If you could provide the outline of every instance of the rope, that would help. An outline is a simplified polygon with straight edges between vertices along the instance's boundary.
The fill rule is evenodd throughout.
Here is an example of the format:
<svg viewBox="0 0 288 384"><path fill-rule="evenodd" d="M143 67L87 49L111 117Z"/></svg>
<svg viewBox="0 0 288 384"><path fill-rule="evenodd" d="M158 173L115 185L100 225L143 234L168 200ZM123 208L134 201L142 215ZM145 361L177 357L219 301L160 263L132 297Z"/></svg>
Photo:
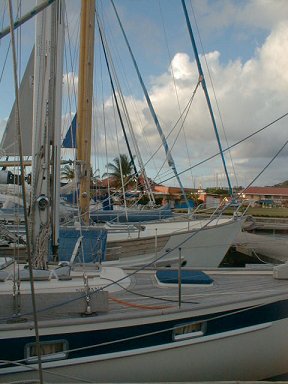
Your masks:
<svg viewBox="0 0 288 384"><path fill-rule="evenodd" d="M20 121L19 93L18 85L17 68L14 31L12 2L10 0L9 1L10 30L11 36L11 42L13 57L13 63L14 81L16 104L16 123L18 140L20 161L21 173L22 192L24 211L27 245L27 249L29 265L29 271L31 292L32 300L33 314L35 333L37 348L38 363L39 375L40 383L43 384L43 379L41 359L40 342L37 316L36 305L35 293L34 289L33 276L31 255L30 248L30 240L28 232L28 220L26 202L26 197L25 178L23 161L22 140L22 135Z"/></svg>
<svg viewBox="0 0 288 384"><path fill-rule="evenodd" d="M252 137L271 126L282 119L288 116L288 112L287 112L274 120L270 123L259 129L247 136L228 147L222 150L225 152L233 148ZM213 159L218 156L220 153L220 151L209 157L197 163L191 167L187 168L187 169L180 172L179 175L185 173L191 169L196 168L196 167L205 163ZM164 183L174 178L174 176L171 177L161 181Z"/></svg>
<svg viewBox="0 0 288 384"><path fill-rule="evenodd" d="M124 306L136 308L141 309L145 309L149 310L158 309L156 310L162 309L173 308L170 306L151 306L138 304L132 303L122 300L110 296L109 298L113 301Z"/></svg>

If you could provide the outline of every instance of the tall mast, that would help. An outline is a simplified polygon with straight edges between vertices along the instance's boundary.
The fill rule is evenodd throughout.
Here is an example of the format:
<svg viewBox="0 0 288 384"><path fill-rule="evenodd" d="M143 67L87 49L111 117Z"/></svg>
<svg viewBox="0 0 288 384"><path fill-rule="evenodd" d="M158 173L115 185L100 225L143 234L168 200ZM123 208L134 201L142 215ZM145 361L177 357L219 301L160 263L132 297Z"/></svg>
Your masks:
<svg viewBox="0 0 288 384"><path fill-rule="evenodd" d="M90 192L91 152L91 136L92 114L93 77L94 57L94 41L95 19L95 0L82 0L81 11L80 46L79 69L78 89L77 128L77 157L76 161L77 167L77 171L80 182L80 206L81 216L84 224L89 225L89 219Z"/></svg>
<svg viewBox="0 0 288 384"><path fill-rule="evenodd" d="M64 17L63 17L65 2L57 0L52 6L56 8L56 12L54 12L53 23L55 26L53 29L55 35L53 39L55 43L55 53L53 56L53 63L52 72L53 76L51 80L53 82L52 86L52 90L50 98L51 109L53 109L52 132L52 141L51 143L53 147L52 154L52 167L51 172L53 176L52 179L51 202L52 208L51 212L52 214L52 252L54 261L58 261L59 233L59 226L60 220L59 216L60 196L60 165L61 159L60 155L61 147L61 131L62 109L62 89L63 67L64 45Z"/></svg>
<svg viewBox="0 0 288 384"><path fill-rule="evenodd" d="M32 189L30 211L31 239L32 263L35 268L45 269L47 260L49 239L51 230L50 223L50 173L51 145L53 134L54 125L53 108L52 104L53 97L51 93L53 86L53 61L55 58L55 34L52 27L53 13L56 11L55 4L45 9L37 15L36 24L35 58L34 71L33 108L32 175Z"/></svg>
<svg viewBox="0 0 288 384"><path fill-rule="evenodd" d="M217 127L213 112L211 103L205 80L204 75L200 61L198 52L191 25L186 6L185 0L181 0L183 9L188 30L192 45L199 74L200 78L201 78L201 82L207 103L214 130L216 137L221 157L229 189L229 192L232 197L233 192L231 183L226 164L222 147Z"/></svg>

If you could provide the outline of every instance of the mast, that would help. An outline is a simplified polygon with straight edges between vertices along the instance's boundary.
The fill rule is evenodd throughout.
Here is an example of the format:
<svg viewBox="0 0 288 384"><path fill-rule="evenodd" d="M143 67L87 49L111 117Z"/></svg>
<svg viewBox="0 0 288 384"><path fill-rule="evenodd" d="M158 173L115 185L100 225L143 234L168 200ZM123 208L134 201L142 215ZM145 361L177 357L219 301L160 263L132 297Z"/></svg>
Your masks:
<svg viewBox="0 0 288 384"><path fill-rule="evenodd" d="M145 85L142 78L135 58L128 40L122 24L116 8L113 0L111 0L112 5L122 33L133 62L140 84L144 93L145 98L148 106L156 127L162 143L163 147L165 151L167 162L173 171L182 193L184 199L187 206L188 213L190 213L190 208L188 200L186 195L185 190L181 181L178 173L176 167L172 154L165 137L161 126L153 106Z"/></svg>
<svg viewBox="0 0 288 384"><path fill-rule="evenodd" d="M121 90L120 84L116 74L111 55L109 51L105 37L104 31L99 18L97 12L96 13L97 21L102 45L105 59L107 67L111 85L121 125L125 140L131 160L133 163L134 171L138 182L139 178L139 174L136 169L133 158L128 141L121 114L115 88L114 86L110 65L113 72L114 80L116 84L118 91L119 96L126 119L136 154L140 168L140 175L142 175L147 193L149 197L150 202L155 203L155 198L151 188L141 156L140 152L129 115ZM141 191L143 189L142 184L140 184Z"/></svg>
<svg viewBox="0 0 288 384"><path fill-rule="evenodd" d="M60 190L61 144L61 132L62 110L62 89L63 67L64 45L64 19L63 14L65 2L59 1L58 0L51 6L56 8L56 12L53 13L53 20L55 36L53 38L56 44L52 70L53 74L51 81L53 81L50 104L53 109L52 132L52 144L53 148L52 153L52 167L51 174L52 172L51 204L52 208L51 210L52 216L52 252L54 261L58 261L59 233L59 229L60 219L59 215L60 197Z"/></svg>
<svg viewBox="0 0 288 384"><path fill-rule="evenodd" d="M77 124L77 157L76 162L77 168L77 172L80 182L80 210L82 219L85 225L89 225L89 219L90 192L91 152L91 136L92 114L93 77L94 51L95 8L95 0L82 0L81 11L80 44L79 70L78 91Z"/></svg>
<svg viewBox="0 0 288 384"><path fill-rule="evenodd" d="M61 2L57 1L37 15L36 24L35 58L34 71L33 105L32 162L32 178L30 212L32 263L34 268L45 269L49 250L49 242L51 231L51 183L50 179L51 173L50 165L53 151L52 144L56 139L54 129L60 130L60 126L55 127L55 108L58 114L62 115L60 106L54 107L55 97L54 87L57 80L55 72L57 57L56 47L58 38L59 28L55 32L56 22L55 14L57 10L56 3L59 7ZM54 205L53 210L60 209ZM42 2L38 0L39 5ZM54 180L56 184L58 180Z"/></svg>
<svg viewBox="0 0 288 384"><path fill-rule="evenodd" d="M205 80L204 75L200 61L198 52L191 25L186 7L185 0L181 0L184 13L186 22L190 37L195 57L200 78L201 78L201 82L206 99L213 126L217 141L222 161L229 188L229 192L232 197L233 191L226 164L221 143L216 123L214 116L212 107Z"/></svg>

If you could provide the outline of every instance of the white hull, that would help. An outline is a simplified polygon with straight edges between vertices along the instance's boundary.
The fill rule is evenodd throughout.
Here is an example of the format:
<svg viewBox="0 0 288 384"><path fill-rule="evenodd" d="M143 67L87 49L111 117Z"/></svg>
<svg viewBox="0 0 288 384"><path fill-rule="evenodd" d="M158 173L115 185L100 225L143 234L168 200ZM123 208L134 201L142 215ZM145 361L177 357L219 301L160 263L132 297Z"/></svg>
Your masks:
<svg viewBox="0 0 288 384"><path fill-rule="evenodd" d="M112 261L107 257L107 265L115 265L123 267L147 265L149 263L155 263L155 265L172 265L178 262L181 252L181 259L186 266L198 268L218 267L222 261L234 240L241 230L243 220L238 220L228 219L218 223L213 222L201 229L208 222L200 221L197 223L190 222L190 229L186 228L189 226L188 222L160 223L151 224L146 230L146 235L140 232L138 239L136 233L131 239L127 240L127 234L108 233L108 240L107 247L111 249L114 247L119 251L119 257L116 256L116 260ZM164 236L168 236L161 247L153 245L161 240ZM129 251L129 247L133 247L133 256L128 256ZM154 232L154 237L150 237L147 233L151 235ZM150 243L150 253L148 247L149 241ZM151 248L158 248L152 252ZM155 235L157 229L157 237Z"/></svg>
<svg viewBox="0 0 288 384"><path fill-rule="evenodd" d="M158 222L145 224L145 230L141 231L121 226L117 226L112 229L108 229L107 236L107 254L103 265L109 266L132 267L142 266L151 263L158 266L168 266L178 264L180 248L181 248L181 260L187 266L197 268L215 268L219 266L241 229L244 219L239 218L235 221L232 217L227 219L220 219L209 222L209 220ZM14 256L14 248L8 247L0 249L0 256ZM22 259L26 261L25 249L22 245Z"/></svg>
<svg viewBox="0 0 288 384"><path fill-rule="evenodd" d="M68 362L52 362L43 364L45 382L74 382L87 381L95 383L102 382L162 382L236 380L262 380L285 372L288 368L288 348L287 335L288 319L223 333L218 335L183 341L159 347L144 348L144 349L86 358L73 359ZM25 372L16 373L15 371L23 371L22 367L13 369L14 373L10 380L29 380L38 378L35 365L27 367ZM9 382L9 374L4 377L0 377L0 382Z"/></svg>

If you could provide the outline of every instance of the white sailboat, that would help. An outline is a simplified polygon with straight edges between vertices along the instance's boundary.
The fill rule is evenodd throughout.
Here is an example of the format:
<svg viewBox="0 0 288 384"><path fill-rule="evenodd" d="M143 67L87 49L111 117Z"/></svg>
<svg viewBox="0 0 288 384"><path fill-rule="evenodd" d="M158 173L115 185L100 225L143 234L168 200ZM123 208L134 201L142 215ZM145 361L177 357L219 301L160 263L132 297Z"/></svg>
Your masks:
<svg viewBox="0 0 288 384"><path fill-rule="evenodd" d="M155 220L149 222L119 226L107 223L104 227L107 231L107 246L108 250L105 262L110 262L114 265L129 266L137 266L146 264L154 261L157 266L159 257L161 260L161 265L171 265L178 261L178 248L181 243L183 263L188 266L201 267L217 267L222 261L230 247L236 235L241 231L241 227L244 219L236 215L232 217L226 217L222 215L220 210L220 215L213 215L207 219L196 219L189 216L160 220ZM83 164L83 160L79 161L80 165L78 175L82 172L88 174L90 152L86 149L81 151L87 156ZM80 205L84 199L83 196L90 196L89 187L90 179L86 182L86 192L81 186L80 198ZM57 250L57 219L55 216L55 221L53 233L54 241ZM79 142L89 142L87 138L79 137ZM7 217L7 221L11 220L11 212L5 212ZM86 256L86 260L95 260L95 255L90 256ZM21 253L24 254L23 259L28 258L25 254L25 249L21 247ZM86 164L86 171L82 169L85 162ZM59 148L54 152L59 156ZM81 120L81 110L78 117ZM47 191L42 195L47 196ZM205 241L205 247L201 246ZM57 166L53 169L58 170ZM59 215L59 209L56 214ZM88 198L85 199L87 204ZM59 105L58 101L55 105ZM37 137L35 142L38 142Z"/></svg>
<svg viewBox="0 0 288 384"><path fill-rule="evenodd" d="M24 382L34 380L42 382L150 382L240 380L263 380L287 372L288 340L286 329L288 325L288 266L284 265L269 271L220 269L203 272L182 267L180 247L178 269L142 269L125 272L118 268L105 268L100 264L74 264L76 253L71 254L70 262L50 269L40 256L44 249L36 244L32 251L39 257L32 259L30 266L42 268L32 270L32 274L9 258L0 259L0 382ZM92 25L95 7L94 0L84 0L82 4L82 18ZM45 196L34 194L39 209L36 213L42 220L46 219L47 207ZM60 9L62 1L56 1L45 10L44 16L55 20L53 13ZM48 240L45 233L34 230L33 242ZM50 53L42 49L42 53L48 59ZM45 26L45 22L39 21L38 25Z"/></svg>

